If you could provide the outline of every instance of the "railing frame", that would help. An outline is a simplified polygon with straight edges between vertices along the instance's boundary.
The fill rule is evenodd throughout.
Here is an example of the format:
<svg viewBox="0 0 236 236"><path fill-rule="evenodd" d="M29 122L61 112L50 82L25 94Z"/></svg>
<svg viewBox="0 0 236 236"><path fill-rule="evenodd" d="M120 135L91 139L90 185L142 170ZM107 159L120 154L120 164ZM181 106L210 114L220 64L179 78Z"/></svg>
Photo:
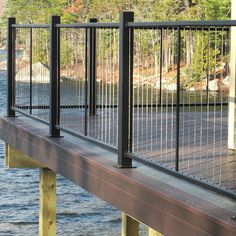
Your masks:
<svg viewBox="0 0 236 236"><path fill-rule="evenodd" d="M15 115L15 111L11 108L14 106L15 102L15 30L12 26L16 23L16 19L14 18L8 18L7 39L7 71L8 87L7 106L7 116L14 117Z"/></svg>
<svg viewBox="0 0 236 236"><path fill-rule="evenodd" d="M118 119L118 167L123 168L128 168L132 167L132 159L128 158L127 155L129 148L129 97L130 89L129 91L130 83L130 38L129 29L126 24L134 20L134 12L120 12L119 39L119 96Z"/></svg>
<svg viewBox="0 0 236 236"><path fill-rule="evenodd" d="M51 137L60 137L60 129L58 129L58 128L60 121L60 30L55 25L60 23L60 17L58 16L53 16L51 17L50 28L50 105L49 126L49 133Z"/></svg>
<svg viewBox="0 0 236 236"><path fill-rule="evenodd" d="M100 23L95 19L90 19L88 23L66 24L60 24L60 16L52 16L50 24L38 25L40 24L32 24L18 25L15 18L8 18L8 59L7 57L8 81L7 116L15 116L15 111L23 115L38 119L32 115L32 109L34 109L32 102L32 28L50 28L50 105L44 108L49 108L49 133L51 137L59 138L61 130L69 133L87 141L100 145L118 154L117 166L121 168L133 168L132 160L138 161L176 176L190 181L194 183L225 194L236 199L236 194L209 183L204 182L200 179L192 178L179 172L179 124L180 108L183 104L180 104L180 70L181 48L181 29L185 27L192 27L196 29L200 29L209 30L209 27L221 27L236 26L236 20L226 21L208 21L204 22L200 21L160 22L134 22L134 12L122 12L120 15L119 24L115 23ZM134 29L151 29L155 28L161 30L160 87L162 87L162 62L163 58L162 51L162 42L163 34L162 30L171 27L177 30L177 76L176 83L177 91L175 108L176 106L176 145L175 168L169 169L159 164L155 164L143 159L132 152L132 140L133 136L132 123L133 104L132 95L133 91L132 87L133 77L133 58L134 48L133 33ZM111 147L107 144L87 136L87 128L88 116L94 116L99 105L96 104L96 28L104 29L106 28L119 29L119 104L115 107L118 107L118 148ZM85 105L74 104L75 108L85 108L85 126L83 135L77 134L60 127L60 109L64 107L60 105L60 28L74 28L85 29L86 39L86 47L85 90ZM15 105L15 46L16 28L30 28L30 104L29 108L31 114L27 114L22 107L18 109ZM160 103L155 106L165 106L161 101L160 96ZM205 103L201 106L212 106L208 103Z"/></svg>
<svg viewBox="0 0 236 236"><path fill-rule="evenodd" d="M90 28L88 31L88 68L89 68L88 72L89 98L89 115L91 116L95 116L96 114L96 28ZM96 23L98 20L94 18L90 18L89 23Z"/></svg>

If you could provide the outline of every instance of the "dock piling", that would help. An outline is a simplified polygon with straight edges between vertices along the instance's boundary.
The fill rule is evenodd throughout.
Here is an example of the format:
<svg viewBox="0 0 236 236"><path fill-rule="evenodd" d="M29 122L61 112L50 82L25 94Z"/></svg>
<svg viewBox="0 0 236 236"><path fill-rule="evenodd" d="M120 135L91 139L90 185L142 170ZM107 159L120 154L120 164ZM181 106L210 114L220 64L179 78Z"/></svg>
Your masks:
<svg viewBox="0 0 236 236"><path fill-rule="evenodd" d="M40 171L40 177L39 192L40 196L39 203L39 236L51 236L56 235L56 173L53 171L47 168L41 168Z"/></svg>
<svg viewBox="0 0 236 236"><path fill-rule="evenodd" d="M137 221L133 218L129 216L123 212L122 213L122 224L121 228L122 226L121 235L124 236L138 236L139 234L139 222Z"/></svg>
<svg viewBox="0 0 236 236"><path fill-rule="evenodd" d="M148 236L164 236L164 235L160 233L157 231L156 231L153 229L149 227L148 228Z"/></svg>
<svg viewBox="0 0 236 236"><path fill-rule="evenodd" d="M5 166L8 168L40 168L44 167L42 164L33 159L22 152L16 149L10 145L8 144L6 144L5 151Z"/></svg>

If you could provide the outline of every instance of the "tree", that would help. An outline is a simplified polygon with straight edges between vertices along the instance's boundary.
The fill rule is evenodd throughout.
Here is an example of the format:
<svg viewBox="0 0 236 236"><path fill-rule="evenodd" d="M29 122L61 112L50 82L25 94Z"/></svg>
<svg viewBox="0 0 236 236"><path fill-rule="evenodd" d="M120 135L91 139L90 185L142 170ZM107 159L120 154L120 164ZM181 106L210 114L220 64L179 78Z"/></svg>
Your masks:
<svg viewBox="0 0 236 236"><path fill-rule="evenodd" d="M47 1L41 0L9 0L7 4L5 14L4 12L3 19L10 16L15 17L16 17L18 23L48 23L50 20L50 16L52 15L56 15L63 16L64 10L67 7L71 4L71 0L45 0Z"/></svg>
<svg viewBox="0 0 236 236"><path fill-rule="evenodd" d="M230 18L230 10L231 0L225 0L142 0L60 0L9 0L4 17L8 16L12 16L16 17L18 23L49 23L50 15L60 15L63 23L84 22L91 18L96 18L101 22L118 22L120 11L134 11L135 17L135 21L161 21L184 20L208 20L217 19L221 20ZM200 68L204 68L200 61L202 51L200 50L201 45L194 44L194 37L190 32L185 51L186 50L187 59L186 63L187 67L195 67L196 71L194 78L200 79ZM153 41L148 31L142 31L142 51L146 51L146 55L155 55L155 66L158 66L158 42ZM166 71L168 71L169 65L174 63L175 55L170 55L173 50L173 46L170 42L171 37L167 36L163 36L164 52L163 57L166 67ZM62 37L61 40L62 49L61 53L62 63L65 66L73 61L81 60L81 58L74 59L70 56L73 49L69 42ZM38 56L35 60L45 60L45 50L47 50L48 45L45 46L43 42L48 39L48 33L41 34L42 39L40 39L41 45L44 50L34 49L38 51ZM100 45L99 40L103 41L103 46L107 42L109 42L110 32L103 30L103 39L98 39L98 45ZM98 54L102 52L110 50L110 42L103 50L98 49ZM210 44L210 52L215 50ZM156 74L158 70L155 68Z"/></svg>

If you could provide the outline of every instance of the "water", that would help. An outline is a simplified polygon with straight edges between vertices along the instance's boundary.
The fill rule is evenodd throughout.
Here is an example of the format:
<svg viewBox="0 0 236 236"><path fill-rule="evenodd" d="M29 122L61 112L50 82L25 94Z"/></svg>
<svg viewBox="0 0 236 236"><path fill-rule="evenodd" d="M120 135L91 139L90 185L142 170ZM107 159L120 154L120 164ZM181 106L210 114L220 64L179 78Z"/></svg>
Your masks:
<svg viewBox="0 0 236 236"><path fill-rule="evenodd" d="M7 50L5 49L0 49L0 62L5 60L7 52Z"/></svg>
<svg viewBox="0 0 236 236"><path fill-rule="evenodd" d="M0 49L0 62L3 61L7 60L6 59L7 53L7 49ZM23 53L23 50L18 50L20 49L16 50L16 58L18 58L22 57Z"/></svg>
<svg viewBox="0 0 236 236"><path fill-rule="evenodd" d="M120 235L120 212L106 203L93 196L60 175L57 175L57 235L80 236L88 236L92 235L105 236L113 236ZM0 141L0 221L0 236L30 236L38 234L38 211L39 201L38 196L39 170L19 169L4 169L4 143ZM0 72L0 113L2 116L5 112L6 102L6 72Z"/></svg>

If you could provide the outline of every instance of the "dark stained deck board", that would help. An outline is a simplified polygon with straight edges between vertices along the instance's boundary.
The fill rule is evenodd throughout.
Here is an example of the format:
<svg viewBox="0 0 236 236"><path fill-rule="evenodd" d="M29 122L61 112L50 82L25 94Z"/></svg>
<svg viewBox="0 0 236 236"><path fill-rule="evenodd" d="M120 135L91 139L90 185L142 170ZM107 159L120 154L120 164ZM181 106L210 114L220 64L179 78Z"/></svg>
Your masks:
<svg viewBox="0 0 236 236"><path fill-rule="evenodd" d="M184 112L180 111L179 150L180 170L191 175L199 177L232 189L236 189L236 176L234 176L236 161L236 155L231 154L229 157L227 146L228 122L228 113L225 109L221 111L211 108L208 112L205 108L201 111L192 107L190 111L186 104ZM152 162L160 162L166 165L170 168L174 168L175 164L176 121L175 116L175 109L170 108L166 109L161 113L159 108L151 112L151 109L140 109L138 114L138 109L134 109L133 118L133 152ZM105 109L97 109L97 115L94 117L88 117L88 135L91 137L115 146L117 145L117 108ZM84 132L84 109L64 109L61 113L61 126L73 132L83 134Z"/></svg>
<svg viewBox="0 0 236 236"><path fill-rule="evenodd" d="M96 145L89 143L65 133L62 133L64 138L48 138L48 127L35 121L24 118L6 118L0 117L0 138L35 159L41 162L53 170L71 180L93 194L97 196L144 223L166 235L173 236L179 235L186 236L191 232L191 236L234 236L236 233L236 222L231 220L231 216L236 214L235 202L223 196L168 175L140 164L138 168L130 169L121 169L113 168L117 158L115 154L98 147Z"/></svg>

